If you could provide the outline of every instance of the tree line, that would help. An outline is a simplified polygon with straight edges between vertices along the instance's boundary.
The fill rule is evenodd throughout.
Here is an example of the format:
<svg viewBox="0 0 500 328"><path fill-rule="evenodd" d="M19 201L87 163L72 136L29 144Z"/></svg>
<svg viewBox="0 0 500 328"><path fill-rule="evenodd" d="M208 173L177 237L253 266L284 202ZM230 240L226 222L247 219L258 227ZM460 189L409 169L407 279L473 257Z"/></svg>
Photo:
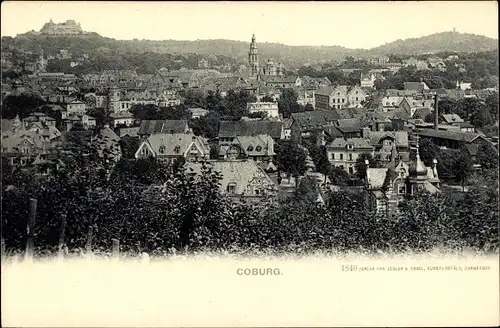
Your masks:
<svg viewBox="0 0 500 328"><path fill-rule="evenodd" d="M47 176L35 177L32 172L9 167L8 161L2 161L2 235L8 249L20 251L24 248L28 213L27 202L30 197L38 199L35 238L38 253L53 252L58 242L61 230L61 217L66 217L65 243L71 251L84 247L89 226L93 228L96 252L110 252L112 238L118 238L125 252L136 253L145 251L155 255L164 255L174 250L224 250L237 253L261 250L280 252L305 252L313 250L360 251L368 253L385 252L426 251L439 247L452 251L470 249L485 252L498 251L498 191L495 187L498 176L494 174L475 175L471 190L458 198L445 193L433 196L424 193L416 195L404 203L398 216L389 219L376 216L367 205L367 194L330 192L324 205L315 202L300 192L293 198L283 201L270 197L258 203L234 202L220 192L220 173L212 171L209 165L204 165L201 175L195 177L183 168L182 162L167 166L154 160L122 160L114 167L104 158L99 157L92 146L81 145L70 152L61 152L58 157L64 165Z"/></svg>

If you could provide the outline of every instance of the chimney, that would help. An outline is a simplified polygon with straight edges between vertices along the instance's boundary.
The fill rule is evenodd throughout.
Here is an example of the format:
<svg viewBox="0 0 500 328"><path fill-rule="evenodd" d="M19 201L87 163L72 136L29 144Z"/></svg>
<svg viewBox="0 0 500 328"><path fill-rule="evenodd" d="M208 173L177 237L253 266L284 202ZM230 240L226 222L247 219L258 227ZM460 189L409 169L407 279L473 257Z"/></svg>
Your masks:
<svg viewBox="0 0 500 328"><path fill-rule="evenodd" d="M434 97L435 101L435 108L434 115L435 113L434 124L434 130L438 130L439 111L438 107L438 103L439 99L437 93Z"/></svg>

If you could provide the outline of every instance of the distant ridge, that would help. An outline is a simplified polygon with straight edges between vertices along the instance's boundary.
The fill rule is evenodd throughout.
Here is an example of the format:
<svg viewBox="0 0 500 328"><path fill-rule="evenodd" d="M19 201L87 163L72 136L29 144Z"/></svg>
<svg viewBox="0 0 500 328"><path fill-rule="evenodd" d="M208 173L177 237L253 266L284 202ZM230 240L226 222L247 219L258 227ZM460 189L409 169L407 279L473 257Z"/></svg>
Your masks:
<svg viewBox="0 0 500 328"><path fill-rule="evenodd" d="M369 53L374 55L381 54L387 54L391 53L398 54L418 54L443 51L464 52L475 52L493 50L498 49L498 40L493 39L485 36L464 33L452 32L442 32L418 38L411 38L404 40L399 40L370 49Z"/></svg>
<svg viewBox="0 0 500 328"><path fill-rule="evenodd" d="M498 41L484 36L464 33L450 32L443 32L422 37L396 41L370 49L351 49L340 46L290 46L277 43L260 43L257 36L259 51L263 58L276 58L291 66L323 61L340 60L347 56L356 56L365 57L394 54L399 55L415 55L442 51L459 52L478 52L498 49ZM2 36L2 49L8 43L27 50L34 51L41 48L45 51L56 46L74 52L83 52L91 54L99 49L103 49L124 53L142 53L146 52L183 54L192 53L197 53L201 55L222 55L231 56L246 61L250 37L248 42L227 40L223 39L187 41L169 40L154 41L150 40L117 40L100 36L96 32L85 35L63 36L52 36L27 33L11 38Z"/></svg>

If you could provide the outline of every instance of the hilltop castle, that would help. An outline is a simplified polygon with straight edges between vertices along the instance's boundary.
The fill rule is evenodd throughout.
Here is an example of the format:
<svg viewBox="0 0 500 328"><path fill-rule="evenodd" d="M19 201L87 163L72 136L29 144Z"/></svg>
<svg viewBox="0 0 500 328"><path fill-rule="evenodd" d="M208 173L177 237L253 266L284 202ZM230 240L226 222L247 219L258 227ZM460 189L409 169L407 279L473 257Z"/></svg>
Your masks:
<svg viewBox="0 0 500 328"><path fill-rule="evenodd" d="M275 64L273 59L269 58L265 66L261 67L260 64L259 55L255 37L253 34L250 45L249 54L249 60L248 64L250 69L250 78L259 80L265 76L284 76L284 67L282 63Z"/></svg>
<svg viewBox="0 0 500 328"><path fill-rule="evenodd" d="M41 34L52 35L72 35L85 34L81 27L79 23L77 23L73 20L68 20L65 22L57 24L50 19L50 21L44 25L40 31Z"/></svg>

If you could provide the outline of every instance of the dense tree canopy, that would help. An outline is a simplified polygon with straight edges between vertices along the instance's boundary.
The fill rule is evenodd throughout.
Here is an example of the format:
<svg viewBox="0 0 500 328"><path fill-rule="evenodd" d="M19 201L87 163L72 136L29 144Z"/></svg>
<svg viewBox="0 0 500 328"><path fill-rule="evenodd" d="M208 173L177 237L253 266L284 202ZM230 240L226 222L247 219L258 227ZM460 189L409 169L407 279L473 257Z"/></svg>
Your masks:
<svg viewBox="0 0 500 328"><path fill-rule="evenodd" d="M191 113L187 109L185 105L181 105L169 107L159 107L155 105L151 104L143 105L145 104L134 104L130 110L136 120L186 120L191 118Z"/></svg>
<svg viewBox="0 0 500 328"><path fill-rule="evenodd" d="M12 119L19 115L19 119L23 119L31 114L37 110L41 106L47 103L40 97L34 94L22 94L18 95L10 95L5 98L2 103L1 110L1 118Z"/></svg>
<svg viewBox="0 0 500 328"><path fill-rule="evenodd" d="M366 176L366 171L368 167L374 168L380 167L379 163L376 160L370 153L364 153L360 155L359 155L357 159L355 164L356 176L358 180L364 181L364 180ZM367 159L369 163L369 166L367 166L365 162Z"/></svg>
<svg viewBox="0 0 500 328"><path fill-rule="evenodd" d="M306 171L306 159L307 155L305 150L295 142L287 140L283 140L275 145L275 151L277 154L277 161L278 167L281 171L286 173L290 176L303 175Z"/></svg>
<svg viewBox="0 0 500 328"><path fill-rule="evenodd" d="M61 231L61 217L66 216L65 243L72 252L85 246L88 228L92 226L94 233L93 250L98 253L110 253L112 238L119 238L122 251L133 255L145 251L155 255L169 254L172 249L207 250L225 249L231 252L265 251L286 252L305 252L314 250L337 251L359 251L369 254L380 252L428 251L438 247L454 251L468 247L485 252L498 251L498 191L492 175L473 176L472 190L460 202L445 194L437 195L417 194L404 203L398 216L393 220L380 220L366 205L364 192L335 192L326 194L325 205L316 203L315 182L307 178L300 184L297 197L303 200L278 203L270 199L254 205L233 202L218 192L220 175L205 167L196 179L183 170L181 166L174 170L150 159L144 160L122 160L114 167L110 167L96 157L68 156L62 159L66 165L49 177L34 179L26 172L15 173L2 161L2 233L7 249L21 251L25 245L28 197L36 197L38 204L35 232L35 243L37 253L54 250ZM18 174L15 186L7 188L5 182L13 181L12 174ZM111 175L105 173L111 169Z"/></svg>
<svg viewBox="0 0 500 328"><path fill-rule="evenodd" d="M297 103L298 96L296 91L292 89L282 89L281 95L278 101L278 105L279 111L283 116L285 118L289 118L292 113L302 112L305 110L303 106Z"/></svg>

